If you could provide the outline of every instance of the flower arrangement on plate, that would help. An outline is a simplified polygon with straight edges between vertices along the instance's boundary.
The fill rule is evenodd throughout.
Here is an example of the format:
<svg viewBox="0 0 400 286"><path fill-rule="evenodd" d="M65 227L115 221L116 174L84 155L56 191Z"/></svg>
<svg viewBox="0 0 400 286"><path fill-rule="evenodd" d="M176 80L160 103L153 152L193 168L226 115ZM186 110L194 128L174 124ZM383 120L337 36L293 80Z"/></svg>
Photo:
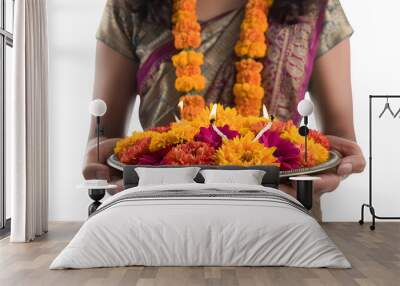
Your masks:
<svg viewBox="0 0 400 286"><path fill-rule="evenodd" d="M305 157L306 144L305 138L299 134L299 128L291 121L284 122L280 120L262 116L241 116L235 108L226 108L217 104L201 109L195 118L180 120L169 125L134 133L118 142L115 148L115 154L121 163L129 165L235 165L239 166L274 165L285 171L316 166L329 160L329 142L326 136L315 130L310 130L307 141L307 157Z"/></svg>
<svg viewBox="0 0 400 286"><path fill-rule="evenodd" d="M234 109L215 104L208 107L200 93L208 86L201 68L204 63L204 54L199 51L201 44L201 26L198 21L196 10L196 0L174 0L172 21L173 25L172 33L177 54L170 59L176 70L175 88L182 94L179 105L181 114L174 123L140 132L135 132L130 136L118 142L115 148L115 155L120 163L131 165L235 165L239 166L276 165L283 171L288 171L315 167L330 160L329 143L327 137L315 130L306 130L306 134L300 135L298 127L291 121L285 122L268 115L266 107L262 105L265 95L265 91L262 85L262 71L265 67L260 59L264 58L268 49L268 44L265 36L268 30L268 14L273 0L247 0L244 18L240 30L240 37L234 48L235 53L238 59L236 63L236 81L233 87ZM263 109L263 116L259 115Z"/></svg>

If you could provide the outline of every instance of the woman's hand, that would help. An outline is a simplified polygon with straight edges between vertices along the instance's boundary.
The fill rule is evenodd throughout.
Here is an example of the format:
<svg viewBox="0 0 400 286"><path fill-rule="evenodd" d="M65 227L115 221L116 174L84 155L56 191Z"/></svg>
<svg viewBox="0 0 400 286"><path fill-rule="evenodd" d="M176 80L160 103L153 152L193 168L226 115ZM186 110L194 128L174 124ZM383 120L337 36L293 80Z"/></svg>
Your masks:
<svg viewBox="0 0 400 286"><path fill-rule="evenodd" d="M93 139L89 142L85 159L83 170L83 174L84 178L88 180L93 179L100 179L107 180L109 183L117 185L119 188L112 190L112 194L119 192L123 190L122 173L116 169L112 168L107 165L107 160L113 153L114 148L117 141L121 139L115 138L113 139L102 139L99 146L100 146L100 162L97 161L97 143L96 139Z"/></svg>
<svg viewBox="0 0 400 286"><path fill-rule="evenodd" d="M334 171L319 175L322 179L322 180L315 182L315 190L321 194L334 191L339 185L341 181L345 179L352 174L356 173L360 173L364 171L366 164L363 154L361 149L357 143L353 141L335 136L328 136L331 145L331 149L337 151L342 154L343 158L340 164L335 171Z"/></svg>
<svg viewBox="0 0 400 286"><path fill-rule="evenodd" d="M315 193L313 205L313 214L316 219L322 221L322 216L320 206L320 198L322 194L336 190L342 180L355 173L360 173L364 171L366 164L363 154L360 147L356 142L335 136L328 136L331 145L331 149L339 152L342 154L343 158L339 166L335 169L319 175L318 176L322 179L314 182L314 191ZM296 187L294 182L290 185L281 184L279 189L294 197L296 197Z"/></svg>

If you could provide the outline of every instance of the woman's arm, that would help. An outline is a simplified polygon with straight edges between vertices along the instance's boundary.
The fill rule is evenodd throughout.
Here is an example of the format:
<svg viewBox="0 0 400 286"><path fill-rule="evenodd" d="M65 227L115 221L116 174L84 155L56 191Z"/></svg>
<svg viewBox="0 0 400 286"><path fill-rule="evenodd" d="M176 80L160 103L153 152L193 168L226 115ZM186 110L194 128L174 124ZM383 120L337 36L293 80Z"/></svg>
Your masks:
<svg viewBox="0 0 400 286"><path fill-rule="evenodd" d="M317 184L316 189L322 193L335 190L339 184L341 179L346 177L353 173L359 173L363 171L365 167L365 160L361 150L356 141L356 137L354 128L350 60L350 41L347 39L316 60L310 88L311 96L317 107L317 114L324 133L329 135L332 147L342 153L344 157L336 172L330 173L323 176L323 180Z"/></svg>
<svg viewBox="0 0 400 286"><path fill-rule="evenodd" d="M92 119L88 142L88 146L84 165L83 174L86 179L106 179L110 181L115 180L116 173L106 165L106 161L109 155L113 154L113 149L118 138L123 138L135 97L135 81L137 66L132 60L118 53L98 40L96 51L96 64L95 73L94 94L93 98L105 100L107 107L107 112L102 119L101 124L104 129L104 136L101 141L100 148L100 163L97 162L96 141L94 139L96 135L95 130L95 120Z"/></svg>

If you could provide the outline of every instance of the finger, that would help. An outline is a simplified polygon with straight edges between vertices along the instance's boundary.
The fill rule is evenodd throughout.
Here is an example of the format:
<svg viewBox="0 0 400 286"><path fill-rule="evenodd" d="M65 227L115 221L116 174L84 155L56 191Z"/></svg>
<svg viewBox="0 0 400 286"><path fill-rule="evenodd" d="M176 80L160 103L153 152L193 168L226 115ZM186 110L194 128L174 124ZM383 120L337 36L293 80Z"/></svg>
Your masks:
<svg viewBox="0 0 400 286"><path fill-rule="evenodd" d="M293 185L281 184L279 186L279 190L280 190L286 193L287 194L292 196L296 198L297 194L295 187Z"/></svg>
<svg viewBox="0 0 400 286"><path fill-rule="evenodd" d="M106 163L107 159L114 153L114 149L116 144L120 139L118 138L114 138L112 139L106 139L100 142L99 147L99 162L102 163ZM86 155L86 162L97 162L97 144L94 144L88 148Z"/></svg>
<svg viewBox="0 0 400 286"><path fill-rule="evenodd" d="M314 182L314 188L315 192L319 193L323 194L321 193L331 192L337 189L340 184L341 180L341 179L337 174L331 173L325 173L318 176L322 179Z"/></svg>
<svg viewBox="0 0 400 286"><path fill-rule="evenodd" d="M117 179L119 180L112 181L111 184L118 186L114 189L109 190L108 192L110 195L114 195L118 193L123 191L124 189L123 184L123 180L121 179Z"/></svg>
<svg viewBox="0 0 400 286"><path fill-rule="evenodd" d="M111 177L110 174L110 168L107 166L103 164L95 163L88 163L83 170L83 175L86 180L96 179L100 179L109 181Z"/></svg>
<svg viewBox="0 0 400 286"><path fill-rule="evenodd" d="M331 149L337 150L338 151L345 157L353 155L358 155L363 156L362 150L356 142L343 138L335 136L327 136L329 140L331 147Z"/></svg>
<svg viewBox="0 0 400 286"><path fill-rule="evenodd" d="M338 169L338 175L342 176L345 175L349 175L352 173L359 173L363 172L366 166L366 162L363 156L357 155L351 155L342 159L341 163Z"/></svg>

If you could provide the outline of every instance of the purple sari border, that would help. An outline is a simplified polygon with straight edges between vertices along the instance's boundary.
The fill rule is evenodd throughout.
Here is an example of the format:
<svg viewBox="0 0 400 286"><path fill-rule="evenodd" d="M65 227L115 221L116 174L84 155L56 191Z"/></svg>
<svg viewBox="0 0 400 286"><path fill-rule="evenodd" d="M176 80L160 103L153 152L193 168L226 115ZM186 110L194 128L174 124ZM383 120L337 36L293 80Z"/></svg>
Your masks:
<svg viewBox="0 0 400 286"><path fill-rule="evenodd" d="M321 7L319 16L316 25L316 29L315 29L311 38L311 42L310 49L308 55L307 65L306 67L304 80L301 88L298 95L299 101L303 100L307 91L312 74L317 53L320 41L320 38L322 31L325 18L325 12L327 1L323 1L325 2ZM293 119L294 123L298 125L301 119L301 115L297 113Z"/></svg>
<svg viewBox="0 0 400 286"><path fill-rule="evenodd" d="M149 56L143 64L139 68L136 79L137 83L137 89L141 95L144 85L148 78L151 72L154 67L158 67L165 61L170 60L173 54L177 52L174 46L174 42L172 41L167 42L158 48L153 52Z"/></svg>

